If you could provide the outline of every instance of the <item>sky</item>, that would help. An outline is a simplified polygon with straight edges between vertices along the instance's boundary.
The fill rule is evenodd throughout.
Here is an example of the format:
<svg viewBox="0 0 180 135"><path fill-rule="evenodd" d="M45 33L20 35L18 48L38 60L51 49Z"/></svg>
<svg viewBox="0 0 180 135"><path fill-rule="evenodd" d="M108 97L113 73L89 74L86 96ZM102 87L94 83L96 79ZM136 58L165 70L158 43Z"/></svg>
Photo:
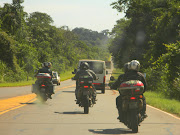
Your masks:
<svg viewBox="0 0 180 135"><path fill-rule="evenodd" d="M117 20L124 17L124 13L118 13L116 9L112 9L112 6L110 6L111 3L118 0L24 0L24 3L21 5L24 6L24 11L28 13L39 12L45 13L51 16L54 22L53 25L57 27L66 26L68 26L71 30L77 27L81 27L95 31L101 32L102 30L109 29L110 32L114 26L115 25ZM3 7L4 3L12 3L12 0L0 0L0 6Z"/></svg>

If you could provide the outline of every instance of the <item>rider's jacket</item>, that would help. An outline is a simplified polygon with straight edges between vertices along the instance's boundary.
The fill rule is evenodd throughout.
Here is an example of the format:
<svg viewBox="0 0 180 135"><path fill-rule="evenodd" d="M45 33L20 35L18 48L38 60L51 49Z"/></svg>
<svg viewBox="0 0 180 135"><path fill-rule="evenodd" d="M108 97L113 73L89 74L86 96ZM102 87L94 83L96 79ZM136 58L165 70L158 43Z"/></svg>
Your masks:
<svg viewBox="0 0 180 135"><path fill-rule="evenodd" d="M87 75L88 73L88 75L93 77L93 80L96 80L97 78L96 74L91 70L89 69L85 70L79 70L74 77L74 80L78 80L80 76L85 75Z"/></svg>
<svg viewBox="0 0 180 135"><path fill-rule="evenodd" d="M147 87L147 83L145 78L143 74L139 72L132 70L128 70L125 74L121 74L116 81L111 87L113 89L117 89L120 85L121 83L126 81L133 80L137 80L141 81L144 85L144 92L145 92Z"/></svg>
<svg viewBox="0 0 180 135"><path fill-rule="evenodd" d="M52 73L51 69L47 67L44 67L40 69L39 68L38 73L48 73L52 76L51 77L53 76Z"/></svg>

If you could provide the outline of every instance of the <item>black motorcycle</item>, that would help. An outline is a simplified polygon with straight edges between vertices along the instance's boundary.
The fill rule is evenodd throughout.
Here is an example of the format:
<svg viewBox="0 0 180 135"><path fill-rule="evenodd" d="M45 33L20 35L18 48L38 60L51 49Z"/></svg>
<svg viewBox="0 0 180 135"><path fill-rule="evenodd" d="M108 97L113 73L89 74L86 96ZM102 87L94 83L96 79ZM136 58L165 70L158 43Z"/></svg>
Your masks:
<svg viewBox="0 0 180 135"><path fill-rule="evenodd" d="M33 84L32 94L33 93L35 93L36 94L38 99L43 102L46 102L49 97L49 89L53 89L53 85L52 87L49 83L51 79L51 76L47 73L38 73L36 76L37 80L35 84Z"/></svg>
<svg viewBox="0 0 180 135"><path fill-rule="evenodd" d="M94 90L93 83L93 78L89 76L80 76L79 81L79 88L78 92L80 95L80 100L79 105L80 107L84 107L84 113L87 114L89 113L89 107L92 107L95 102L94 100L96 100L93 97Z"/></svg>
<svg viewBox="0 0 180 135"><path fill-rule="evenodd" d="M129 81L123 82L118 89L120 93L122 96L122 118L121 122L123 122L128 128L132 129L133 132L136 133L138 132L138 127L140 123L144 120L144 118L142 114L143 104L143 95L142 95L144 90L144 86L142 82L138 80L131 80Z"/></svg>

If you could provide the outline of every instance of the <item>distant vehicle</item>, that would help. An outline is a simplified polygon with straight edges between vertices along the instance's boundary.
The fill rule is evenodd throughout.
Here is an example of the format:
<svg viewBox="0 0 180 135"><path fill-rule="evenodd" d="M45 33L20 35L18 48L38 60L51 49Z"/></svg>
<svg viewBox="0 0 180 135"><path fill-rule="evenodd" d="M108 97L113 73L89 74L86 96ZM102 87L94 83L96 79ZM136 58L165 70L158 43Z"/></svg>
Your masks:
<svg viewBox="0 0 180 135"><path fill-rule="evenodd" d="M106 70L107 70L109 74L112 74L113 69L113 65L112 61L105 61L106 66Z"/></svg>
<svg viewBox="0 0 180 135"><path fill-rule="evenodd" d="M89 68L94 71L98 78L99 78L98 80L94 80L93 83L95 87L97 90L101 90L102 93L105 93L105 88L106 74L108 74L108 71L106 71L105 61L100 60L96 60L82 59L83 60L79 60L79 64L78 67L80 67L80 64L83 62L87 62L89 64Z"/></svg>
<svg viewBox="0 0 180 135"><path fill-rule="evenodd" d="M57 72L53 71L52 74L53 72L53 76L52 80L53 84L61 85L60 84L60 77Z"/></svg>
<svg viewBox="0 0 180 135"><path fill-rule="evenodd" d="M106 69L112 69L112 62L110 61L105 61L106 67Z"/></svg>

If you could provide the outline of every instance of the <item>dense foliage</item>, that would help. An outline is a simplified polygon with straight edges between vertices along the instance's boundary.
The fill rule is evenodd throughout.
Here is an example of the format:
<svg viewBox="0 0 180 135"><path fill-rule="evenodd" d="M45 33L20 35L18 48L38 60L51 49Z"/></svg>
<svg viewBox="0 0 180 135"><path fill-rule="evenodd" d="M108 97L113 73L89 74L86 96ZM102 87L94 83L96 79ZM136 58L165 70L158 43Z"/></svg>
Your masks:
<svg viewBox="0 0 180 135"><path fill-rule="evenodd" d="M112 29L112 34L114 37L109 48L113 56L115 63L120 67L122 67L124 63L129 61L133 59L138 59L141 63L141 71L146 72L147 76L148 87L150 91L151 90L162 92L171 98L180 99L180 50L180 1L176 0L118 0L111 5L116 9L120 12L124 12L126 14L125 18L118 20L116 26Z"/></svg>
<svg viewBox="0 0 180 135"><path fill-rule="evenodd" d="M24 80L34 76L34 70L40 67L42 62L49 61L53 63L52 70L56 70L60 73L70 70L76 67L79 59L96 59L107 60L110 55L107 50L106 43L108 42L104 42L104 39L109 40L109 38L107 35L86 29L86 33L76 33L75 30L70 30L65 26L58 28L52 25L53 19L47 13L36 12L29 14L23 11L23 7L21 5L23 0L19 1L13 0L12 4L5 3L3 7L0 7L0 71L0 82L6 81L11 82ZM89 40L80 39L83 34L84 38Z"/></svg>

